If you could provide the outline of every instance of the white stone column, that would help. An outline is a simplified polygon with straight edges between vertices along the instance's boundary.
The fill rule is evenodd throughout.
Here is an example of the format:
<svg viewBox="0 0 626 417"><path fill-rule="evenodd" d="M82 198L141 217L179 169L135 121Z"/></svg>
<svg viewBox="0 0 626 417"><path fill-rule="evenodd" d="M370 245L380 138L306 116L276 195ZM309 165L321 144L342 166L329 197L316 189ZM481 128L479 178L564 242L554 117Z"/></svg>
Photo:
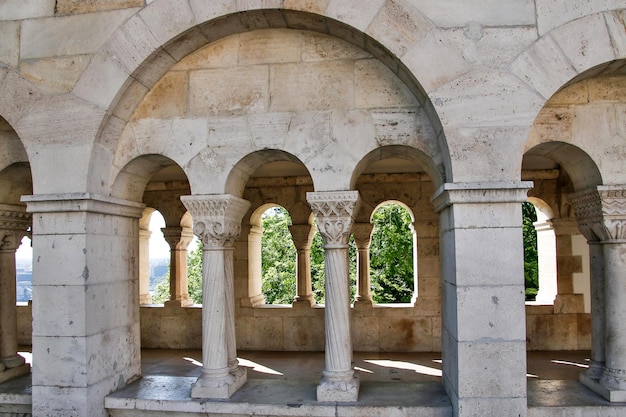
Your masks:
<svg viewBox="0 0 626 417"><path fill-rule="evenodd" d="M357 250L357 291L354 303L356 309L364 306L373 306L373 301L371 291L370 268L370 247L371 237L374 225L370 223L357 223L353 225L353 234Z"/></svg>
<svg viewBox="0 0 626 417"><path fill-rule="evenodd" d="M13 378L30 373L30 366L25 363L25 359L17 353L18 346L17 339L16 277L16 267L15 254L31 223L31 215L26 212L24 206L7 205L1 204L0 209L0 383Z"/></svg>
<svg viewBox="0 0 626 417"><path fill-rule="evenodd" d="M241 221L249 206L249 202L231 195L204 195L200 196L182 196L181 200L193 218L194 224L194 232L203 242L203 308L202 315L203 331L202 348L203 364L202 373L192 388L191 394L192 398L206 398L223 399L228 398L245 382L247 377L244 369L240 368L236 362L236 351L234 309L233 269L232 254L235 239L239 236L241 229Z"/></svg>
<svg viewBox="0 0 626 417"><path fill-rule="evenodd" d="M581 375L580 382L612 402L626 402L626 301L626 186L598 186L596 190L587 190L570 196L570 202L574 206L580 229L588 240L601 243L590 245L590 257L592 265L592 314L599 313L596 318L592 317L592 367ZM598 370L602 363L604 359L604 367L600 376ZM604 341L604 357L599 351ZM600 255L598 245L602 248ZM605 323L599 322L602 317ZM601 268L597 263L602 262Z"/></svg>
<svg viewBox="0 0 626 417"><path fill-rule="evenodd" d="M104 417L108 415L104 406L104 397L139 377L141 372L139 301L138 277L139 271L138 221L144 208L143 204L92 194L66 194L22 196L33 216L33 327L32 408L34 416L79 416Z"/></svg>
<svg viewBox="0 0 626 417"><path fill-rule="evenodd" d="M288 227L297 252L297 259L296 263L297 269L296 273L297 279L297 294L293 303L293 307L312 307L315 303L312 288L310 262L310 251L312 239L315 229L309 224L295 224Z"/></svg>
<svg viewBox="0 0 626 417"><path fill-rule="evenodd" d="M166 302L167 305L186 306L193 305L193 300L189 297L188 288L187 263L187 249L193 238L193 233L191 229L183 227L166 227L161 229L163 233L164 238L170 247L170 300Z"/></svg>
<svg viewBox="0 0 626 417"><path fill-rule="evenodd" d="M325 311L325 366L322 379L317 388L317 400L327 402L354 402L358 400L359 382L352 365L352 346L350 326L350 307L348 245L355 214L358 210L359 196L357 191L345 191L341 192L307 192L307 199L317 220L317 226L324 241L325 259L325 292L326 296Z"/></svg>
<svg viewBox="0 0 626 417"><path fill-rule="evenodd" d="M526 341L521 203L526 200L527 189L533 185L529 182L499 183L446 183L438 189L432 199L436 211L440 213L442 292L442 334L443 384L452 402L454 415L459 417L480 416L527 416L526 379Z"/></svg>
<svg viewBox="0 0 626 417"><path fill-rule="evenodd" d="M544 214L537 210L538 217L543 215L543 218L533 224L537 234L538 268L539 287L535 303L549 305L554 304L557 291L556 238L555 239L554 227L551 220L546 218Z"/></svg>

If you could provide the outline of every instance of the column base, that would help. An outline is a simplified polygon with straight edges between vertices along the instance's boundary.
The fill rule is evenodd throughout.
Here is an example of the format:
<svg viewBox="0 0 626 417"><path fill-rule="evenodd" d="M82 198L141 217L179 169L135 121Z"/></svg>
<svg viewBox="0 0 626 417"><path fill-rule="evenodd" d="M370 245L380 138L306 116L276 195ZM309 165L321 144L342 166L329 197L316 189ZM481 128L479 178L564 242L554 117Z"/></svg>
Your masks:
<svg viewBox="0 0 626 417"><path fill-rule="evenodd" d="M0 384L7 381L30 373L30 365L25 363L15 367L5 369L4 371L0 372Z"/></svg>
<svg viewBox="0 0 626 417"><path fill-rule="evenodd" d="M317 401L322 402L356 402L358 399L360 384L359 377L355 375L345 380L332 380L324 378L321 380L317 387Z"/></svg>
<svg viewBox="0 0 626 417"><path fill-rule="evenodd" d="M295 308L309 308L314 307L316 303L314 299L312 298L306 298L296 297L292 303L292 307Z"/></svg>
<svg viewBox="0 0 626 417"><path fill-rule="evenodd" d="M610 402L626 402L626 390L620 390L608 388L602 385L599 379L591 378L585 371L579 375L579 380L581 384L585 386L594 392L598 394Z"/></svg>
<svg viewBox="0 0 626 417"><path fill-rule="evenodd" d="M191 398L204 399L228 399L242 386L247 382L247 372L244 368L238 367L236 371L232 372L225 376L219 377L212 377L203 373L192 386L191 393Z"/></svg>

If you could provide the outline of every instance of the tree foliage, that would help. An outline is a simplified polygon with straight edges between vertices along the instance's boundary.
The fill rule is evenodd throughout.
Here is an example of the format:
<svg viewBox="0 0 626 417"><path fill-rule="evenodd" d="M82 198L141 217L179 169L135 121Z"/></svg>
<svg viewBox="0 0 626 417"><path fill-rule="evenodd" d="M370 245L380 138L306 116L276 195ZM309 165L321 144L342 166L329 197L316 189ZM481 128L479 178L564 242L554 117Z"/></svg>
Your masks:
<svg viewBox="0 0 626 417"><path fill-rule="evenodd" d="M538 291L538 260L537 237L537 233L533 223L537 221L537 217L535 207L529 202L522 203L523 223L524 266L524 273L526 293L526 301L534 301Z"/></svg>
<svg viewBox="0 0 626 417"><path fill-rule="evenodd" d="M291 223L291 219L287 211L281 207L274 207L267 210L262 217L263 234L262 239L262 290L266 304L291 304L296 294L296 250L288 227Z"/></svg>
<svg viewBox="0 0 626 417"><path fill-rule="evenodd" d="M195 250L190 252L187 258L188 290L190 298L194 301L195 304L202 304L202 245L200 242ZM154 294L152 296L152 303L157 304L162 304L170 299L170 271L168 267L168 272L163 276L155 288Z"/></svg>
<svg viewBox="0 0 626 417"><path fill-rule="evenodd" d="M373 300L378 303L409 303L413 295L414 283L413 244L413 235L410 227L411 223L411 217L407 210L397 204L388 204L379 208L371 218L374 225L370 246L370 274Z"/></svg>

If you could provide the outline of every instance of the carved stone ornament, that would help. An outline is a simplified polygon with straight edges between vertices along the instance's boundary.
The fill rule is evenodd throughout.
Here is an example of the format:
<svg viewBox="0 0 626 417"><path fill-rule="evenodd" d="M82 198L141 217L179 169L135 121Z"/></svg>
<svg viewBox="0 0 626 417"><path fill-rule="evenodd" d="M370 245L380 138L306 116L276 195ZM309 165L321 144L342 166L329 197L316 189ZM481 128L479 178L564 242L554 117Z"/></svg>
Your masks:
<svg viewBox="0 0 626 417"><path fill-rule="evenodd" d="M30 234L29 230L32 223L32 214L25 211L25 207L14 205L10 205L0 204L0 250L17 250L23 237Z"/></svg>
<svg viewBox="0 0 626 417"><path fill-rule="evenodd" d="M250 206L250 202L231 195L204 195L200 196L182 196L181 200L191 215L194 222L193 231L203 243L204 248L208 250L221 248L232 247L241 230L241 221Z"/></svg>
<svg viewBox="0 0 626 417"><path fill-rule="evenodd" d="M622 186L598 186L597 189L586 190L581 192L569 195L568 199L574 208L575 213L581 233L585 236L588 241L626 241L626 188Z"/></svg>
<svg viewBox="0 0 626 417"><path fill-rule="evenodd" d="M289 230L295 247L299 250L305 249L310 249L311 244L313 235L315 230L310 224L297 224L289 226Z"/></svg>
<svg viewBox="0 0 626 417"><path fill-rule="evenodd" d="M330 247L335 246L342 247L348 244L355 213L357 212L359 204L359 195L357 191L345 191L343 192L317 192L307 193L307 200L311 206L312 211L316 217L318 229L324 241L325 247Z"/></svg>

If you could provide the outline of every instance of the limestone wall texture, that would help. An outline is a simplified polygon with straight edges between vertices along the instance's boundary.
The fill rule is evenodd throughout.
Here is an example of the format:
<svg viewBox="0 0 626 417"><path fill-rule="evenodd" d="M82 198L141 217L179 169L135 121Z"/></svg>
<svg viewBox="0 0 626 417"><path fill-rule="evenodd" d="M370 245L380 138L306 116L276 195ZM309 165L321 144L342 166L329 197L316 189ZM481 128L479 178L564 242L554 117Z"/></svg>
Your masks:
<svg viewBox="0 0 626 417"><path fill-rule="evenodd" d="M18 308L19 343L33 342L33 416L104 416L103 397L140 376L140 347L198 347L202 335L199 307L139 307L139 222L145 205L165 212L169 227L180 227L185 208L177 201L181 195L232 195L252 202L234 250L237 343L240 349L323 350L324 308L264 307L250 252L254 211L268 203L285 206L299 225L312 222L306 192L360 191L361 207L354 220L366 224L373 209L383 201L401 201L413 210L418 246L418 300L410 307L355 307L352 311L354 349L377 351L444 351L444 385L456 415L526 415L525 354L526 349L604 349L590 340L604 340L603 319L619 334L619 322L602 303L590 306L579 287L596 283L604 273L623 270L623 258L606 251L618 264L580 256L581 234L589 241L623 242L623 192L626 182L626 2L622 0L220 0L4 0L0 6L0 202L32 212L33 249L34 304ZM558 293L553 306L524 306L520 203L528 197L548 213L556 236ZM607 225L590 227L570 196L591 190L614 199L600 216L611 216ZM620 287L607 290L610 300L621 300ZM623 361L607 359L619 374Z"/></svg>

